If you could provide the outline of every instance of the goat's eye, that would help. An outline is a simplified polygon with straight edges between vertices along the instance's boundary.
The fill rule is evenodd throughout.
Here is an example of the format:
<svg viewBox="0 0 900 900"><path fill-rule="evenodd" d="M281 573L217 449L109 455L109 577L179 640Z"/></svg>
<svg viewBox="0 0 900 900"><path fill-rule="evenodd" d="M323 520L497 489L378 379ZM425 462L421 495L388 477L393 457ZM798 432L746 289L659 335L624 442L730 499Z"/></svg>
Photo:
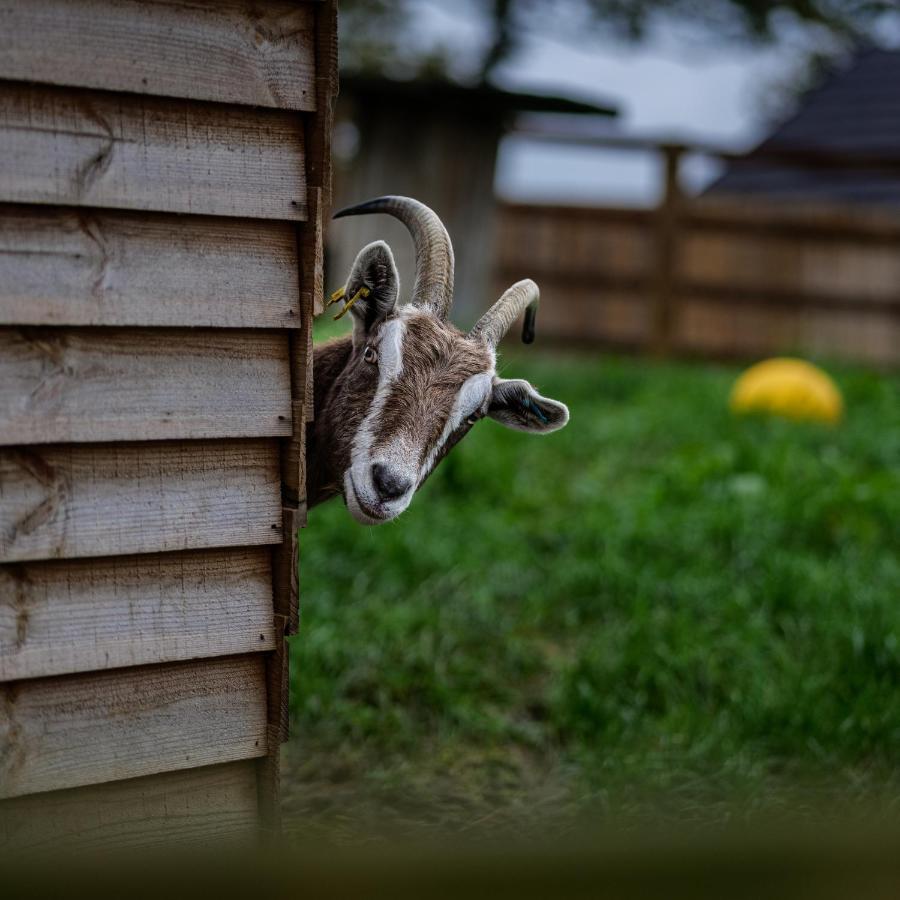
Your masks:
<svg viewBox="0 0 900 900"><path fill-rule="evenodd" d="M466 422L467 425L472 426L479 420L480 416L476 413L471 415L467 417Z"/></svg>
<svg viewBox="0 0 900 900"><path fill-rule="evenodd" d="M364 350L363 357L366 362L372 364L377 363L378 355L376 350L370 346L366 346Z"/></svg>

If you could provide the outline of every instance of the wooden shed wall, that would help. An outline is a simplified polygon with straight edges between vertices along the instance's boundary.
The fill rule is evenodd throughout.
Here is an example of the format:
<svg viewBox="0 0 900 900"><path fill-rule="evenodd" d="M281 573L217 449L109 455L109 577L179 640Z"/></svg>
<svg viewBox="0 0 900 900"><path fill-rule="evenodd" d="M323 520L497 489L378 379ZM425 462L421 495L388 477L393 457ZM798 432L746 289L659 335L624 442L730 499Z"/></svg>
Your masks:
<svg viewBox="0 0 900 900"><path fill-rule="evenodd" d="M329 137L336 78L335 3L240 0L0 0L0 850L78 846L133 846L238 837L277 825L277 752L286 734L287 668L284 638L297 628L297 531L304 517L303 432L310 413L311 318L322 291L322 221L330 205Z"/></svg>

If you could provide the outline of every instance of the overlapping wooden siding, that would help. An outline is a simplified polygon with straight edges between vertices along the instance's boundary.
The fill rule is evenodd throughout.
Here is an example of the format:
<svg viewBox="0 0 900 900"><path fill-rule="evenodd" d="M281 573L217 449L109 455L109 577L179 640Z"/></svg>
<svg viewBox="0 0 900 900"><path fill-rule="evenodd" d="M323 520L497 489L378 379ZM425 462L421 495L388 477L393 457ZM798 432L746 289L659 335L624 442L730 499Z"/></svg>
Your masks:
<svg viewBox="0 0 900 900"><path fill-rule="evenodd" d="M303 433L308 414L311 312L321 290L321 235L330 197L329 133L335 83L335 3L244 0L0 0L0 798L0 849L70 846L139 846L241 835L277 819L277 745L286 735L287 669L284 635L297 624L297 529L304 521Z"/></svg>
<svg viewBox="0 0 900 900"><path fill-rule="evenodd" d="M0 565L0 681L273 650L275 646L270 553L263 547L235 550L218 549L190 552Z"/></svg>
<svg viewBox="0 0 900 900"><path fill-rule="evenodd" d="M56 328L0 329L0 444L233 437L286 436L291 434L291 400L287 333L232 331L75 330Z"/></svg>
<svg viewBox="0 0 900 900"><path fill-rule="evenodd" d="M0 803L0 847L9 854L29 853L42 855L58 853L61 847L71 851L91 851L128 850L162 846L192 847L238 840L246 845L257 837L259 822L256 760L245 760L65 790L46 792L13 798Z"/></svg>
<svg viewBox="0 0 900 900"><path fill-rule="evenodd" d="M278 110L254 110L242 107L8 83L0 94L0 157L6 161L0 169L0 202L66 205L274 219L303 220L307 211L302 123L296 115Z"/></svg>
<svg viewBox="0 0 900 900"><path fill-rule="evenodd" d="M310 111L315 109L314 4L282 0L260 3L253 0L169 0L150 2L127 0L29 0L1 0L0 5L0 78L174 97Z"/></svg>
<svg viewBox="0 0 900 900"><path fill-rule="evenodd" d="M58 678L39 678L0 685L0 729L7 737L0 765L0 797L9 797L265 755L266 749L266 692L264 659L258 655L120 669Z"/></svg>
<svg viewBox="0 0 900 900"><path fill-rule="evenodd" d="M245 441L52 445L0 449L0 561L9 562L29 560L162 552L208 547L258 545L282 541L278 443L266 440Z"/></svg>
<svg viewBox="0 0 900 900"><path fill-rule="evenodd" d="M302 300L309 301L308 291L301 291L295 224L287 222L30 206L0 205L0 321L9 325L202 326L221 328L300 328Z"/></svg>
<svg viewBox="0 0 900 900"><path fill-rule="evenodd" d="M895 365L900 359L900 219L882 214L814 209L782 209L757 202L740 205L706 202L680 208L668 240L671 245L665 295L670 308L662 321L657 315L663 250L659 211L508 204L502 207L497 287L527 275L539 281L543 298L539 329L548 338L606 343L639 348L658 345L656 331L662 323L671 330L664 340L672 349L694 353L747 356L797 351Z"/></svg>

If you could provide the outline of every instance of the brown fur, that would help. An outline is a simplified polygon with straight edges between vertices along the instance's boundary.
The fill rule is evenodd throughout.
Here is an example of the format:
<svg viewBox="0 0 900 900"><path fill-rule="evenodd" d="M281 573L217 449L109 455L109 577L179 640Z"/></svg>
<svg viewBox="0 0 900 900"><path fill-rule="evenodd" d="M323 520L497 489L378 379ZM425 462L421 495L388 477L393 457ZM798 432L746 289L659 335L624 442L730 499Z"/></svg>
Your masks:
<svg viewBox="0 0 900 900"><path fill-rule="evenodd" d="M468 340L455 326L438 321L425 313L408 317L404 347L404 371L393 387L375 429L378 438L375 443L376 448L386 445L405 431L421 449L418 465L440 437L461 386L472 375L486 371L492 366L492 358L486 347Z"/></svg>
<svg viewBox="0 0 900 900"><path fill-rule="evenodd" d="M472 375L490 370L492 363L491 353L483 344L467 339L458 329L425 313L417 313L406 318L403 372L391 390L380 419L375 425L376 446L384 445L403 433L410 435L410 445L420 448L419 466L442 433L461 385ZM307 430L307 493L309 505L314 506L340 493L354 438L370 407L378 384L378 367L363 360L363 347L355 347L348 336L317 346L314 355L314 421ZM465 421L448 441L438 460L464 435L470 426Z"/></svg>
<svg viewBox="0 0 900 900"><path fill-rule="evenodd" d="M370 405L377 386L377 373L362 360L362 350L353 347L350 335L316 346L314 353L313 387L315 420L307 426L307 498L310 508L341 493L343 471L349 466L350 450L354 436Z"/></svg>

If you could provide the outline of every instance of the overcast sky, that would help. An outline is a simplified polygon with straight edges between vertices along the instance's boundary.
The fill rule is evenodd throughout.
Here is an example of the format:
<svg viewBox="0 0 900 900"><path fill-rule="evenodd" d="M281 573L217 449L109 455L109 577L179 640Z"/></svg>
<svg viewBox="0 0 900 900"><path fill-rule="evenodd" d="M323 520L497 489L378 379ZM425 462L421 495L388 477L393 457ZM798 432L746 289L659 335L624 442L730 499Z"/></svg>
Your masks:
<svg viewBox="0 0 900 900"><path fill-rule="evenodd" d="M611 127L629 134L697 139L739 149L749 148L767 132L765 87L788 75L797 58L797 34L787 34L779 44L762 48L712 45L670 27L657 28L647 41L635 46L592 38L579 47L548 38L533 38L517 57L498 71L496 81L504 87L612 102L621 112ZM541 143L509 138L503 144L498 165L497 190L508 198L591 202L599 200L629 204L653 203L658 189L658 164L650 157ZM466 2L450 4L421 0L421 33L448 46L470 47L484 40L483 26L475 16L465 14ZM717 171L709 162L698 158L684 168L687 189L702 187ZM900 46L900 16L884 23L883 36L886 46Z"/></svg>

